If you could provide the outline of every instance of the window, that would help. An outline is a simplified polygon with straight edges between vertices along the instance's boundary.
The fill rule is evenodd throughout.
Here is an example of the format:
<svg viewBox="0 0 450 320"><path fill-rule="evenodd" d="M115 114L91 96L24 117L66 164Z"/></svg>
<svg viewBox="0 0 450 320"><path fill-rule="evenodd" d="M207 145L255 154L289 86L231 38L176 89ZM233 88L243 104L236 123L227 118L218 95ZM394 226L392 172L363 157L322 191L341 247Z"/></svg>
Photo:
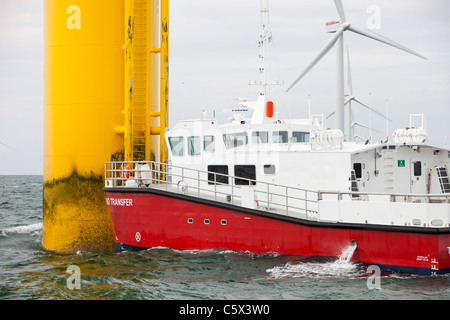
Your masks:
<svg viewBox="0 0 450 320"><path fill-rule="evenodd" d="M215 150L215 137L213 136L204 136L204 151L207 152L214 152Z"/></svg>
<svg viewBox="0 0 450 320"><path fill-rule="evenodd" d="M294 131L292 134L292 142L295 143L305 142L309 142L310 138L310 134L307 132L298 132Z"/></svg>
<svg viewBox="0 0 450 320"><path fill-rule="evenodd" d="M248 136L246 132L241 132L239 133L224 134L223 136L224 142L227 149L249 144L248 143Z"/></svg>
<svg viewBox="0 0 450 320"><path fill-rule="evenodd" d="M188 222L189 224L193 224L194 221L193 218L188 218Z"/></svg>
<svg viewBox="0 0 450 320"><path fill-rule="evenodd" d="M362 176L362 164L360 163L355 163L354 162L353 167L355 173L355 177L356 179L360 179Z"/></svg>
<svg viewBox="0 0 450 320"><path fill-rule="evenodd" d="M226 165L209 165L208 168L208 183L209 185L218 184L227 184L229 183L228 176L228 166Z"/></svg>
<svg viewBox="0 0 450 320"><path fill-rule="evenodd" d="M169 142L172 152L172 154L175 156L183 156L184 154L184 137L171 137L169 138Z"/></svg>
<svg viewBox="0 0 450 320"><path fill-rule="evenodd" d="M252 143L255 144L259 144L268 143L268 132L253 132L252 135Z"/></svg>
<svg viewBox="0 0 450 320"><path fill-rule="evenodd" d="M264 174L275 174L275 165L264 165Z"/></svg>
<svg viewBox="0 0 450 320"><path fill-rule="evenodd" d="M287 143L288 141L288 132L286 131L274 131L272 135L272 142L275 143Z"/></svg>
<svg viewBox="0 0 450 320"><path fill-rule="evenodd" d="M253 165L235 165L234 169L235 171L235 177L239 177L244 179L235 178L235 185L254 185L257 183L254 181L248 181L251 180L256 180L256 173L255 166Z"/></svg>
<svg viewBox="0 0 450 320"><path fill-rule="evenodd" d="M188 154L191 156L200 155L200 137L196 136L190 136L192 137L188 137Z"/></svg>
<svg viewBox="0 0 450 320"><path fill-rule="evenodd" d="M204 224L210 224L210 220L208 219L204 219Z"/></svg>
<svg viewBox="0 0 450 320"><path fill-rule="evenodd" d="M221 219L221 225L225 225L223 226L227 225L227 220L223 219L222 221Z"/></svg>
<svg viewBox="0 0 450 320"><path fill-rule="evenodd" d="M418 162L413 162L414 168L414 176L417 177L422 175L422 168L421 161L416 161Z"/></svg>

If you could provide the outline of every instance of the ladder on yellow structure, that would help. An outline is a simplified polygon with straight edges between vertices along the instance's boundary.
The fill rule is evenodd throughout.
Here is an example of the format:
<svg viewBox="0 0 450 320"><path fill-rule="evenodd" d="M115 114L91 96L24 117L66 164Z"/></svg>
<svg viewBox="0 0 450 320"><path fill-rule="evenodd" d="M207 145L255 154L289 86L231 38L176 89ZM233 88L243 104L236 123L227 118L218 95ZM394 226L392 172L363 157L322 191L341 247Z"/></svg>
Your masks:
<svg viewBox="0 0 450 320"><path fill-rule="evenodd" d="M132 119L131 123L132 127L131 132L131 144L132 160L137 161L145 160L146 136L149 140L150 131L145 128L149 126L148 96L150 93L149 82L147 79L151 76L148 74L149 68L149 59L148 55L150 43L150 37L147 26L150 18L148 15L148 5L146 0L134 0L133 50L132 83L131 115Z"/></svg>
<svg viewBox="0 0 450 320"><path fill-rule="evenodd" d="M158 160L164 163L167 159L167 150L163 134L168 127L168 4L168 0L125 0L126 5L125 16L126 26L124 50L126 55L125 72L125 93L124 126L117 126L116 132L124 135L124 161L143 161ZM151 136L159 136L159 144L157 139Z"/></svg>

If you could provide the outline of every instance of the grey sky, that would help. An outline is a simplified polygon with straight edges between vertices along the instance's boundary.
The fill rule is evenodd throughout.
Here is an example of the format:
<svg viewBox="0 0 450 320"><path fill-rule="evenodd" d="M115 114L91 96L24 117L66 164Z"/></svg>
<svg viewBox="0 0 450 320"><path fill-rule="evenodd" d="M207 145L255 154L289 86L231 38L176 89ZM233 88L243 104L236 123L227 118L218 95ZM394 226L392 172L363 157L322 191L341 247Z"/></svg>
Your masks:
<svg viewBox="0 0 450 320"><path fill-rule="evenodd" d="M427 61L372 40L346 32L344 41L350 50L354 93L381 112L385 113L385 100L389 98L389 114L394 123L389 125L389 135L396 129L409 125L409 113L425 113L430 143L442 146L446 137L450 140L450 108L450 5L447 0L398 0L343 0L347 20L356 26L365 29L371 14L366 11L372 5L380 9L380 29L372 30L426 56ZM204 108L212 115L213 109L218 119L224 121L230 116L221 110L234 106L236 98L256 98L256 88L249 86L247 82L258 78L258 37L261 30L259 9L261 0L189 0L171 0L170 6L170 124L182 119L199 118ZM43 0L0 0L0 174L42 174L43 137ZM284 86L273 92L272 98L282 118L308 116L307 99L310 94L313 114L328 114L334 110L335 84L335 53L334 49L300 82L286 95L285 90L312 60L331 36L325 32L325 22L339 19L333 0L302 1L294 0L271 0L270 5L270 27L274 38L270 54L270 78L284 81ZM385 137L385 121L373 114L370 119L373 128L380 130L383 134L373 133L377 141ZM357 109L354 113L358 121L369 125L369 116L367 110ZM358 129L358 135L368 137L367 130ZM333 126L334 122L331 118L327 125Z"/></svg>

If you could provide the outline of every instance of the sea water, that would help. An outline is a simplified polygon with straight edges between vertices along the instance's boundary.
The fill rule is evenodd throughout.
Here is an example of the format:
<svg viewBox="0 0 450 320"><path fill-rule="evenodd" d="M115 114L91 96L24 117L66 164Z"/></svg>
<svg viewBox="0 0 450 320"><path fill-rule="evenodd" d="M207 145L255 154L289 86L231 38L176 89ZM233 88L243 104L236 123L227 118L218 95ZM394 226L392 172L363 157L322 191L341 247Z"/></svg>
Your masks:
<svg viewBox="0 0 450 320"><path fill-rule="evenodd" d="M309 258L272 253L264 254L245 253L223 250L187 251L158 248L134 252L124 252L116 254L82 252L72 255L61 255L46 251L41 247L42 233L42 176L0 176L0 300L57 299L144 300L346 300L445 300L450 299L450 275L426 276L399 274L385 271L375 274L368 266L351 261L352 247L338 259ZM373 286L375 276L379 286Z"/></svg>

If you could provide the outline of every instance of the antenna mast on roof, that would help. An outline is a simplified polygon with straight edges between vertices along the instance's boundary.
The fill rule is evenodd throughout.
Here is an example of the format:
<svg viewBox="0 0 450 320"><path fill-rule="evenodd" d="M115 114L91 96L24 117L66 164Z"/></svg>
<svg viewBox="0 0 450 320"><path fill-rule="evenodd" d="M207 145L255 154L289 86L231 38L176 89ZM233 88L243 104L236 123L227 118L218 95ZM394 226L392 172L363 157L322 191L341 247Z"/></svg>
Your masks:
<svg viewBox="0 0 450 320"><path fill-rule="evenodd" d="M272 42L272 32L268 29L269 21L269 0L261 0L261 7L260 11L261 15L261 22L263 30L259 38L259 46L260 50L259 57L260 62L259 71L259 80L250 81L249 85L256 85L260 87L260 95L268 96L267 95L270 91L270 86L275 85L282 85L278 81L274 83L270 83L269 76L267 69L268 51L268 44Z"/></svg>

